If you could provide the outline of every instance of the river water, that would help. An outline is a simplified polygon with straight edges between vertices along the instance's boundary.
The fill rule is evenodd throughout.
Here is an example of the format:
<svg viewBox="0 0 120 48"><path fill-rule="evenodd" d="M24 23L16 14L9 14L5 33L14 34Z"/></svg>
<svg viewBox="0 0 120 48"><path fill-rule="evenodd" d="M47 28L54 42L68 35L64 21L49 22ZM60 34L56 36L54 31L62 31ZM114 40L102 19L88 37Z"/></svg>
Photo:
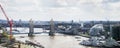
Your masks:
<svg viewBox="0 0 120 48"><path fill-rule="evenodd" d="M79 44L81 41L87 39L87 38L79 36L78 35L76 40L76 36L72 36L60 34L55 35L57 36L51 37L46 34L45 35L41 34L36 34L35 37L32 38L27 36L27 34L22 34L24 35L14 35L17 41L18 40L24 42L25 42L25 40L35 41L38 42L46 48L91 48L93 47L84 46ZM24 38L21 38L21 36L24 36Z"/></svg>
<svg viewBox="0 0 120 48"><path fill-rule="evenodd" d="M29 40L38 42L46 48L94 48L92 47L84 46L79 44L82 40L89 39L84 37L78 36L73 36L67 35L56 33L54 37L52 37L48 36L48 33L43 33L39 34L33 34L36 36L32 38L27 36L27 34L18 34L13 36L17 39L15 40L18 40L24 42L26 41L24 40ZM35 32L36 30L42 32L42 29L36 29ZM21 29L19 28L19 30L23 30ZM27 29L26 32L28 32ZM21 38L21 36L22 36L22 37Z"/></svg>

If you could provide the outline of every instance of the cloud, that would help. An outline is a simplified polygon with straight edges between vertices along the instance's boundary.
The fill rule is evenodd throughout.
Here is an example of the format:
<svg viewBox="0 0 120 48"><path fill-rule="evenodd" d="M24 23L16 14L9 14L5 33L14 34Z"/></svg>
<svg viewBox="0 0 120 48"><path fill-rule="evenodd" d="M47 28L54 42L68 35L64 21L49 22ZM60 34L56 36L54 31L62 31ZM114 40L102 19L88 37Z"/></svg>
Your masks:
<svg viewBox="0 0 120 48"><path fill-rule="evenodd" d="M19 19L30 20L28 19L33 18L35 20L50 20L52 18L55 20L77 20L75 21L82 20L107 20L104 18L109 17L111 21L112 20L120 20L119 18L120 12L119 13L120 9L120 0L0 0L0 5L1 3L4 8L6 12L9 17L15 19L15 20ZM5 18L1 16L3 16L1 12L0 14L0 18Z"/></svg>

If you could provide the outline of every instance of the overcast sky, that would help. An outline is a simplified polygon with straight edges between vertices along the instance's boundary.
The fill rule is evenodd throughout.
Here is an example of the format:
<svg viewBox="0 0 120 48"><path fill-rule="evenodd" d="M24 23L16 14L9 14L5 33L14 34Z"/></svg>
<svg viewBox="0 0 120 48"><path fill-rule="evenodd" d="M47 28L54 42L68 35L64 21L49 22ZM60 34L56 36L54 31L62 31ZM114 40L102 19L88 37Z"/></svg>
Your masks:
<svg viewBox="0 0 120 48"><path fill-rule="evenodd" d="M73 20L77 21L82 20L82 21L91 20L107 20L105 19L114 20L119 20L120 22L120 0L0 0L0 4L2 5L4 9L7 14L8 17L13 19L14 20L20 20L18 19L26 20L30 20L32 18L34 20L48 21L52 18L54 19L52 20L63 21L68 21ZM1 11L0 9L0 19L5 19L5 17L4 17L2 12Z"/></svg>

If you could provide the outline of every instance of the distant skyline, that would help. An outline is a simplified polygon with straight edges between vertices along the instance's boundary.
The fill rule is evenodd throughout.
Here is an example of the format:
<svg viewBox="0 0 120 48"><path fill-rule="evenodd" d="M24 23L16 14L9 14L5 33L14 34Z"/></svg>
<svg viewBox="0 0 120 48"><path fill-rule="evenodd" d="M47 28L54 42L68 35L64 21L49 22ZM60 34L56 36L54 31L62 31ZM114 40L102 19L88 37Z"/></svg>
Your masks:
<svg viewBox="0 0 120 48"><path fill-rule="evenodd" d="M14 20L20 20L18 19L24 20L28 20L32 19L38 21L36 20L45 21L50 21L52 19L58 21L72 21L70 20L78 21L82 21L97 20L109 20L107 19L114 21L120 21L120 0L0 0L0 3L3 7L8 17L13 19ZM1 11L0 9L0 19L5 19L5 17L4 17L2 12Z"/></svg>

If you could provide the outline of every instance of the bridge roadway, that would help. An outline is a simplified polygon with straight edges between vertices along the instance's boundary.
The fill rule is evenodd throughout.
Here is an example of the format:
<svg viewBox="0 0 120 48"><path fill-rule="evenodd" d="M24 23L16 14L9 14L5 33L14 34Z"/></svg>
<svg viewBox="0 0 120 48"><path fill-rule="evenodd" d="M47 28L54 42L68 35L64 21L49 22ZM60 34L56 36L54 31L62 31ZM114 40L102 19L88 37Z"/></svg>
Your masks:
<svg viewBox="0 0 120 48"><path fill-rule="evenodd" d="M23 33L17 32L12 32L13 35L20 34L28 34L28 32L21 32ZM39 34L46 33L50 33L48 32L34 32L34 34ZM71 33L67 33L61 32L57 32L55 33L66 34L73 34Z"/></svg>

